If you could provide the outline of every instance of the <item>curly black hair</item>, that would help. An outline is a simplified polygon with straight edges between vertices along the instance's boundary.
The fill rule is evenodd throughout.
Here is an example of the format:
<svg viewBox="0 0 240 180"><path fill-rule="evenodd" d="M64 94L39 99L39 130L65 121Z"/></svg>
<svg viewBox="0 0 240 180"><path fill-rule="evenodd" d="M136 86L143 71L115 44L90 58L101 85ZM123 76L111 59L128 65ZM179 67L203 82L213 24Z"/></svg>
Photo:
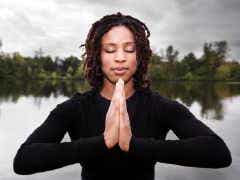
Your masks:
<svg viewBox="0 0 240 180"><path fill-rule="evenodd" d="M150 35L150 31L144 23L137 19L131 16L127 15L123 15L123 14L119 12L111 15L106 15L92 25L87 36L86 42L79 47L85 46L85 51L83 55L84 65L83 67L84 71L84 76L92 87L98 90L102 89L103 83L103 73L101 69L101 62L100 58L101 46L101 39L105 33L109 31L112 27L122 25L130 29L129 30L133 33L136 44L138 68L133 76L134 82L134 89L140 89L149 88L151 84L150 80L147 73L148 69L148 64L152 55L152 51L150 47L150 44L148 39Z"/></svg>

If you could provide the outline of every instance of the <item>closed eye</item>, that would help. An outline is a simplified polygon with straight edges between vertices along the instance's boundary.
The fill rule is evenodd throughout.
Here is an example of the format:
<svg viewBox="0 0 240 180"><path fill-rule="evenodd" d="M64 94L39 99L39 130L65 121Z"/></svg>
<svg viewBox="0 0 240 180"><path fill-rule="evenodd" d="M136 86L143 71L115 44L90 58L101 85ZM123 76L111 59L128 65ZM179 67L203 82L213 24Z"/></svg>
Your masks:
<svg viewBox="0 0 240 180"><path fill-rule="evenodd" d="M134 53L136 50L135 45L129 44L124 47L124 51L128 53ZM106 46L103 48L106 53L113 53L118 49L116 47L112 46L107 46L106 48Z"/></svg>
<svg viewBox="0 0 240 180"><path fill-rule="evenodd" d="M114 53L116 51L114 50L105 50L106 53Z"/></svg>
<svg viewBox="0 0 240 180"><path fill-rule="evenodd" d="M134 50L129 50L125 49L124 51L128 53L134 53L135 52L135 48ZM112 51L108 50L105 50L106 53L113 53L117 50L110 50Z"/></svg>
<svg viewBox="0 0 240 180"><path fill-rule="evenodd" d="M135 52L135 47L133 46L128 46L130 47L126 47L124 50L127 52L130 52L131 53Z"/></svg>

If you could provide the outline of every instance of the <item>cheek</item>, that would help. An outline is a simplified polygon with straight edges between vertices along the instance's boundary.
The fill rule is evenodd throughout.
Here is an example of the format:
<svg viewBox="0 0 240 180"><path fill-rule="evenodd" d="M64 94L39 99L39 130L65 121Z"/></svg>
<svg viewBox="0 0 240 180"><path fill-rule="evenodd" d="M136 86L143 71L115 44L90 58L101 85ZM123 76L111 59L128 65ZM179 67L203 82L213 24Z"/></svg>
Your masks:
<svg viewBox="0 0 240 180"><path fill-rule="evenodd" d="M102 67L101 65L102 70L106 72L110 70L109 69L111 68L111 59L113 58L108 56L110 55L106 55L102 54L101 57L101 61Z"/></svg>
<svg viewBox="0 0 240 180"><path fill-rule="evenodd" d="M137 63L136 56L132 57L132 61L131 59L129 66L130 64L130 68L131 66L132 68L131 67L132 71L136 71L137 67Z"/></svg>

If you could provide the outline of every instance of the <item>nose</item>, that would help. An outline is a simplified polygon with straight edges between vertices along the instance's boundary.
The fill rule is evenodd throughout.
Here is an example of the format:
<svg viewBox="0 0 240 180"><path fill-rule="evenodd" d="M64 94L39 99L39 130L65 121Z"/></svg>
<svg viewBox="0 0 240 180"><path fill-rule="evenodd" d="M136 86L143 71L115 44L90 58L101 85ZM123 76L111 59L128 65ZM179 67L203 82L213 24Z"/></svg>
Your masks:
<svg viewBox="0 0 240 180"><path fill-rule="evenodd" d="M116 51L115 60L117 62L125 62L126 60L126 55L124 51L120 49Z"/></svg>

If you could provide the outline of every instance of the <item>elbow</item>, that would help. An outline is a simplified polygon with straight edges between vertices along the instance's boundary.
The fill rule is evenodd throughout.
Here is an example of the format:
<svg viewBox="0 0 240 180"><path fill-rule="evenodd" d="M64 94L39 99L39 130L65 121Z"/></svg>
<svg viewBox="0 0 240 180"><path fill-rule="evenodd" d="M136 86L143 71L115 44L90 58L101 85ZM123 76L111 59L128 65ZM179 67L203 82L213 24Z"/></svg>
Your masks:
<svg viewBox="0 0 240 180"><path fill-rule="evenodd" d="M227 167L229 167L232 163L232 159L230 154L228 158L228 160L227 158L222 166L222 168Z"/></svg>
<svg viewBox="0 0 240 180"><path fill-rule="evenodd" d="M34 173L32 171L31 173L29 166L30 166L26 159L24 157L25 151L24 153L24 148L21 147L18 151L14 158L13 163L13 170L16 174L23 175L29 175Z"/></svg>
<svg viewBox="0 0 240 180"><path fill-rule="evenodd" d="M216 160L215 161L213 167L214 168L224 168L229 167L232 163L232 158L230 153L225 152L225 154L222 153L222 156L220 157Z"/></svg>
<svg viewBox="0 0 240 180"><path fill-rule="evenodd" d="M26 175L26 173L24 169L24 163L23 163L18 159L20 158L16 156L14 159L13 164L13 169L16 174L22 175Z"/></svg>
<svg viewBox="0 0 240 180"><path fill-rule="evenodd" d="M215 161L213 168L224 168L229 167L232 163L232 158L230 153L228 153L224 152L226 153L221 155L223 156L221 157Z"/></svg>
<svg viewBox="0 0 240 180"><path fill-rule="evenodd" d="M223 168L228 167L232 164L232 157L230 152L228 148L226 147L224 148L226 148L222 153L221 163L220 161L219 164L219 168Z"/></svg>
<svg viewBox="0 0 240 180"><path fill-rule="evenodd" d="M20 161L15 158L13 164L13 169L15 173L21 175L26 175L30 173L27 173L27 172L24 167L24 164L20 162L18 162Z"/></svg>
<svg viewBox="0 0 240 180"><path fill-rule="evenodd" d="M218 137L217 139L217 143L215 145L215 150L216 150L214 154L215 167L213 168L224 168L229 167L232 163L232 158L231 153L224 141L220 138Z"/></svg>

